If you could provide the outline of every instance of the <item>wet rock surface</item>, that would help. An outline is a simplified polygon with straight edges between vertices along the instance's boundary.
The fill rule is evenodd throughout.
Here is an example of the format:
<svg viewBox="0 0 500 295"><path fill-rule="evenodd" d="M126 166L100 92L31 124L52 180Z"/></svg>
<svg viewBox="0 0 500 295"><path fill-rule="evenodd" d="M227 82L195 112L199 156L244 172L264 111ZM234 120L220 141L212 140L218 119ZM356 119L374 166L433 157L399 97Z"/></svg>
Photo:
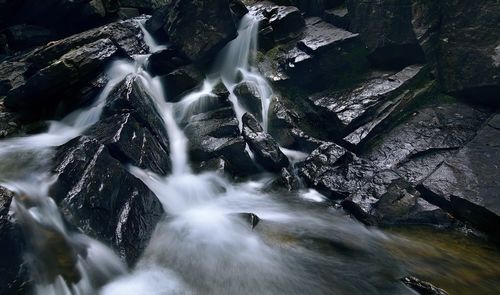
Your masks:
<svg viewBox="0 0 500 295"><path fill-rule="evenodd" d="M354 32L358 32L366 45L368 49L371 62L377 66L392 67L399 67L424 62L424 54L416 38L412 24L412 1L408 0L358 1L347 0L347 7L349 11L350 24L349 29Z"/></svg>
<svg viewBox="0 0 500 295"><path fill-rule="evenodd" d="M237 84L233 90L234 95L236 95L238 101L243 108L247 110L261 122L262 122L262 99L260 96L257 84L253 82L242 82Z"/></svg>
<svg viewBox="0 0 500 295"><path fill-rule="evenodd" d="M44 109L54 109L63 104L65 109L80 105L86 102L86 96L78 95L81 89L91 88L94 80L116 56L124 56L145 53L147 47L140 37L141 31L138 25L139 18L131 20L113 23L99 28L88 31L57 41L52 42L46 45L33 50L24 55L11 59L0 64L0 95L6 95L5 104L8 108L25 113L31 113Z"/></svg>
<svg viewBox="0 0 500 295"><path fill-rule="evenodd" d="M471 223L486 231L495 233L500 223L500 205L498 201L498 193L500 189L500 182L497 176L500 165L499 161L500 133L500 114L492 117L469 143L459 150L457 154L446 158L438 164L437 168L419 185L419 189L427 200L445 209L461 219Z"/></svg>
<svg viewBox="0 0 500 295"><path fill-rule="evenodd" d="M252 161L245 149L246 142L240 134L239 124L231 105L226 96L222 105L216 105L215 109L210 110L192 116L184 129L185 134L189 140L189 149L191 157L196 161L205 161L212 158L223 157L227 162L231 171L237 175L247 175L256 171Z"/></svg>
<svg viewBox="0 0 500 295"><path fill-rule="evenodd" d="M448 293L442 289L439 288L435 286L430 283L423 281L415 277L406 277L400 280L403 282L403 283L420 294L425 295L448 295Z"/></svg>
<svg viewBox="0 0 500 295"><path fill-rule="evenodd" d="M146 246L156 224L164 214L163 209L158 199L142 182L131 175L120 162L111 156L108 149L96 140L88 137L79 137L60 147L56 156L56 165L53 170L58 177L57 182L51 187L51 195L59 204L65 217L85 233L113 245L129 264L134 264Z"/></svg>
<svg viewBox="0 0 500 295"><path fill-rule="evenodd" d="M225 0L203 1L191 1L173 0L165 8L165 13L163 21L163 28L169 39L176 47L180 51L192 61L203 62L214 56L225 44L237 36L236 27L232 17L229 5L229 1Z"/></svg>
<svg viewBox="0 0 500 295"><path fill-rule="evenodd" d="M341 133L337 135L342 137L347 135L362 125L381 116L381 113L391 109L390 105L397 105L402 98L401 94L410 87L422 70L422 66L410 66L395 74L385 73L381 73L382 78L378 78L370 79L366 81L347 89L339 90L327 91L307 97L309 101L324 121L329 121L333 128L334 132ZM352 144L357 144L363 139L362 135L357 138L348 139ZM373 124L369 127L374 128L376 124Z"/></svg>
<svg viewBox="0 0 500 295"><path fill-rule="evenodd" d="M0 249L3 249L0 253L0 294L14 294L25 291L26 286L29 279L26 267L24 264L23 254L25 248L25 244L21 230L8 216L9 210L14 194L5 188L0 186Z"/></svg>
<svg viewBox="0 0 500 295"><path fill-rule="evenodd" d="M266 133L255 118L250 113L244 113L242 120L243 125L242 134L253 153L258 164L265 168L267 170L274 172L279 172L282 168L286 168L289 164L289 160L280 149L279 146L270 135Z"/></svg>

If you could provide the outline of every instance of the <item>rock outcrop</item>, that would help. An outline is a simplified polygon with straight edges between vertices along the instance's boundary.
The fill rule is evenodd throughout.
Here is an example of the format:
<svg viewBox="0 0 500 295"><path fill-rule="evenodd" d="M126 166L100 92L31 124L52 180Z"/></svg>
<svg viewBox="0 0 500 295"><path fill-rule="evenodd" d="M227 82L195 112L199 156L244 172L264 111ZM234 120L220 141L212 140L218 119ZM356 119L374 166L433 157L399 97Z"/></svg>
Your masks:
<svg viewBox="0 0 500 295"><path fill-rule="evenodd" d="M242 134L254 155L256 162L270 172L280 172L282 168L286 168L289 164L289 160L280 149L279 146L270 135L266 133L255 118L250 113L245 113L242 118L243 129Z"/></svg>

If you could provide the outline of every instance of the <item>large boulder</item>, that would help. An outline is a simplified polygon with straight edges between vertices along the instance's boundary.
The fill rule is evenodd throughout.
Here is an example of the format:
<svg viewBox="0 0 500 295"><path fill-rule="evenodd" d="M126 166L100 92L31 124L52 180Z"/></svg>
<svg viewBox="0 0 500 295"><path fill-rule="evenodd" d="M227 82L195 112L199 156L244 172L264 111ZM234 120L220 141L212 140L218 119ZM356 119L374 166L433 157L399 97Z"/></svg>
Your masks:
<svg viewBox="0 0 500 295"><path fill-rule="evenodd" d="M314 17L306 19L306 26L299 38L268 51L260 62L259 67L266 78L276 84L286 84L287 80L291 84L313 89L324 89L333 83L350 80L364 70L366 66L366 50L360 41L359 35L336 27L318 18Z"/></svg>
<svg viewBox="0 0 500 295"><path fill-rule="evenodd" d="M409 117L391 131L386 130L373 139L374 144L365 152L361 155L371 160L373 164L382 169L387 168L396 169L403 178L411 183L416 184L432 173L445 158L452 155L471 140L487 119L490 113L484 110L477 109L462 103L450 102L451 103L433 104L411 112ZM439 96L433 96L429 99L438 100Z"/></svg>
<svg viewBox="0 0 500 295"><path fill-rule="evenodd" d="M243 129L242 134L253 153L258 164L259 164L267 170L273 172L280 172L282 168L286 168L289 164L289 161L285 154L280 150L279 146L270 135L266 133L255 118L250 113L245 113L242 118Z"/></svg>
<svg viewBox="0 0 500 295"><path fill-rule="evenodd" d="M85 99L92 99L96 97L80 96L81 90L87 88L94 88L94 82L105 67L116 55L128 56L147 53L147 47L141 37L142 33L138 23L139 18L126 21L118 22L72 36L65 39L53 42L29 52L22 56L11 59L0 64L0 95L6 95L5 103L7 107L26 113L35 112L40 113L40 109L54 110L60 104L73 106L85 103Z"/></svg>
<svg viewBox="0 0 500 295"><path fill-rule="evenodd" d="M269 27L272 33L273 40L280 42L285 42L297 37L301 32L304 27L305 22L299 9L293 6L279 6L267 1L263 1L251 6L250 9L260 22L262 27Z"/></svg>
<svg viewBox="0 0 500 295"><path fill-rule="evenodd" d="M412 0L371 0L365 1L347 0L347 7L349 11L351 31L360 33L361 37L368 48L370 60L374 65L392 68L400 68L411 64L420 63L425 60L424 54L418 42L413 30L412 21Z"/></svg>
<svg viewBox="0 0 500 295"><path fill-rule="evenodd" d="M176 102L180 100L186 94L194 88L200 85L205 77L201 71L197 69L194 65L187 65L174 70L169 73L165 75L161 76L162 84L163 84L165 93L168 101L172 102Z"/></svg>
<svg viewBox="0 0 500 295"><path fill-rule="evenodd" d="M236 96L240 105L254 116L260 121L262 122L262 99L258 87L255 82L247 81L243 81L236 85L233 90L234 95Z"/></svg>
<svg viewBox="0 0 500 295"><path fill-rule="evenodd" d="M246 142L240 134L239 124L231 104L227 98L227 92L223 94L219 94L218 102L213 104L202 112L194 112L186 122L184 129L185 134L189 140L189 150L191 158L197 162L201 162L209 160L213 158L223 158L228 163L228 168L233 174L240 175L247 175L255 172L255 167L249 155L245 150Z"/></svg>
<svg viewBox="0 0 500 295"><path fill-rule="evenodd" d="M122 163L113 157L107 148L96 140L88 137L79 137L60 147L55 157L54 173L58 176L57 181L51 186L51 196L58 202L63 214L67 220L85 233L114 247L129 264L135 263L147 245L152 232L164 213L161 203L157 198L141 181L130 174Z"/></svg>
<svg viewBox="0 0 500 295"><path fill-rule="evenodd" d="M470 98L474 101L499 106L500 102L498 95L500 91L500 43L497 38L500 34L500 26L497 18L500 13L500 3L494 0L473 2L462 0L442 2L442 13L439 44L434 45L440 47L438 58L438 74L444 90L450 93Z"/></svg>
<svg viewBox="0 0 500 295"><path fill-rule="evenodd" d="M61 98L58 96L69 88L73 87L91 77L96 75L103 70L103 65L110 61L117 52L117 48L110 39L101 39L64 54L59 60L42 69L32 76L27 79L25 83L9 91L5 100L5 105L14 110L31 110L50 105L56 105Z"/></svg>
<svg viewBox="0 0 500 295"><path fill-rule="evenodd" d="M167 5L163 28L170 40L177 48L181 52L192 61L201 62L209 60L211 58L230 41L237 36L236 27L231 14L228 0L198 1L192 1L174 0Z"/></svg>
<svg viewBox="0 0 500 295"><path fill-rule="evenodd" d="M498 167L500 167L500 115L496 114L491 118L470 142L455 155L448 157L441 162L429 177L425 179L419 187L419 189L427 200L450 212L459 218L497 236L500 223L500 202L498 195L500 188L500 181L498 177Z"/></svg>

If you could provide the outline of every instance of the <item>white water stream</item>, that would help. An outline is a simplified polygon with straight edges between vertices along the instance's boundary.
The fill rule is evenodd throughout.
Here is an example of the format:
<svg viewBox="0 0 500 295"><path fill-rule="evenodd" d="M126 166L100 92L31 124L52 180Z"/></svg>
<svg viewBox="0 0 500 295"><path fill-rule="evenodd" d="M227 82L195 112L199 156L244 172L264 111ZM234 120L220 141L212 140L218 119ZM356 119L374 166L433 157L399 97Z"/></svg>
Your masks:
<svg viewBox="0 0 500 295"><path fill-rule="evenodd" d="M272 93L271 87L251 64L252 58L256 51L257 22L247 15L241 22L238 38L229 43L220 54L215 71L199 90L186 96L179 103L169 103L163 92L160 80L152 77L141 67L146 57L138 57L138 65L121 62L115 63L110 70L111 80L95 103L91 107L75 112L59 122L52 123L47 133L0 142L0 156L3 165L19 165L19 161L9 160L20 154L26 159L24 169L15 169L16 173L2 175L0 182L17 193L35 198L36 206L29 208L17 200L11 208L17 219L28 229L48 228L62 236L76 249L81 242L89 247L88 256L79 258L77 266L83 278L76 284L67 283L60 275L52 284L37 284L37 294L135 294L379 294L379 290L386 290L388 295L409 293L396 280L401 274L399 267L382 247L388 238L379 231L370 230L346 217L342 212L324 206L324 196L310 189L293 194L268 194L262 190L271 179L263 177L258 180L235 184L215 173L194 174L189 167L186 136L178 126L179 119L189 116L189 108L210 96L219 77L231 93L230 97L239 119L245 111L232 91L239 78L256 83L262 100L263 126L267 128L267 114ZM168 216L157 227L147 249L135 268L129 272L112 252L97 241L67 231L56 206L48 194L51 179L45 171L53 149L75 137L98 120L107 95L128 73L134 73L142 79L164 121L171 147L172 174L165 177L133 167L128 170L144 182L159 198ZM254 230L240 213L254 213L262 219ZM296 160L304 159L304 154L293 151L285 151ZM151 36L144 31L151 49L158 48ZM35 279L51 271L40 267ZM101 289L95 282L96 278L108 283Z"/></svg>

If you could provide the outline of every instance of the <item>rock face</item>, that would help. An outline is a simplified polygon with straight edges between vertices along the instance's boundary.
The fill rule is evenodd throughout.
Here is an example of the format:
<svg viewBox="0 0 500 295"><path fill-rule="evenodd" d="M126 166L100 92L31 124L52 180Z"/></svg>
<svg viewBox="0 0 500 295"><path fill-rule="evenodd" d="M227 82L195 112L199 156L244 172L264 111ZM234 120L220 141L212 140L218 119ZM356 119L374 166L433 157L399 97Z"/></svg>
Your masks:
<svg viewBox="0 0 500 295"><path fill-rule="evenodd" d="M251 10L260 20L264 27L269 27L272 39L278 42L282 42L290 40L297 37L305 24L304 20L299 9L292 6L278 6L266 1L262 1L251 7Z"/></svg>
<svg viewBox="0 0 500 295"><path fill-rule="evenodd" d="M500 90L500 44L495 36L500 35L500 26L497 21L500 10L500 3L493 1L480 1L472 3L465 1L442 2L442 13L440 41L439 45L438 67L439 77L445 91L468 97L476 101L498 106L500 105L498 97Z"/></svg>
<svg viewBox="0 0 500 295"><path fill-rule="evenodd" d="M237 36L236 27L232 18L228 0L200 1L191 1L173 0L166 8L166 13L164 21L164 30L171 41L177 48L181 52L191 60L199 62L207 60L220 50L225 44Z"/></svg>
<svg viewBox="0 0 500 295"><path fill-rule="evenodd" d="M406 0L359 1L352 0L347 0L347 7L349 11L350 21L350 30L354 32L359 32L369 51L369 57L374 65L395 68L402 67L412 64L424 62L424 54L416 38L412 24L412 0Z"/></svg>
<svg viewBox="0 0 500 295"><path fill-rule="evenodd" d="M152 99L147 93L141 79L130 75L117 85L107 98L101 121L87 130L85 135L75 139L59 148L55 160L54 172L59 177L51 189L51 194L60 205L66 218L74 225L78 226L83 232L112 245L129 264L134 264L146 246L157 223L164 214L163 209L158 199L142 182L131 175L125 166L129 164L161 174L167 174L170 170L168 137L162 119L156 110Z"/></svg>
<svg viewBox="0 0 500 295"><path fill-rule="evenodd" d="M243 126L242 134L253 153L258 164L259 164L267 170L274 172L280 172L282 168L286 168L289 164L289 160L280 149L278 145L270 135L266 133L255 118L250 113L245 113L242 118Z"/></svg>
<svg viewBox="0 0 500 295"><path fill-rule="evenodd" d="M65 39L53 42L38 48L18 58L0 64L0 95L6 95L5 104L8 108L27 113L44 109L53 109L61 103L71 106L85 103L86 97L77 95L81 89L89 86L109 62L117 55L131 55L145 53L147 47L140 37L141 31L135 18L133 20L115 23L69 37ZM15 71L8 71L9 67Z"/></svg>
<svg viewBox="0 0 500 295"><path fill-rule="evenodd" d="M189 141L189 149L191 158L196 161L200 162L209 160L213 158L222 158L227 161L228 169L237 175L247 175L252 173L256 170L251 159L245 150L245 141L240 134L237 119L231 104L227 98L229 94L228 91L216 90L218 99L212 106L203 110L203 112L196 112L185 126L184 131Z"/></svg>
<svg viewBox="0 0 500 295"><path fill-rule="evenodd" d="M59 203L65 217L74 225L78 226L84 233L114 246L129 264L134 264L144 249L156 224L163 215L163 209L158 199L141 181L129 174L121 163L111 156L107 148L99 143L94 139L86 137L80 137L60 147L55 162L59 163L54 169L58 179L51 189L51 195Z"/></svg>
<svg viewBox="0 0 500 295"><path fill-rule="evenodd" d="M486 231L496 234L500 221L500 203L498 197L500 182L498 178L498 170L500 166L500 115L497 114L491 118L472 140L455 155L447 158L439 164L433 173L423 181L419 188L427 200L447 210L456 216Z"/></svg>
<svg viewBox="0 0 500 295"><path fill-rule="evenodd" d="M2 274L0 277L0 294L16 294L23 291L23 285L27 280L27 272L23 257L25 246L20 228L9 219L8 214L10 205L13 197L13 193L2 187L0 187L0 247L2 250L0 253L0 273Z"/></svg>
<svg viewBox="0 0 500 295"><path fill-rule="evenodd" d="M293 40L283 45L274 48L267 53L268 60L264 59L269 65L263 62L259 65L264 75L271 81L276 83L289 80L294 84L314 89L322 89L334 82L351 79L365 69L366 63L366 52L357 34L346 31L314 17L306 19L306 26L299 36L299 40Z"/></svg>
<svg viewBox="0 0 500 295"><path fill-rule="evenodd" d="M239 103L248 111L260 121L262 121L262 103L259 91L256 84L252 82L245 81L237 84L233 90L234 95L237 97Z"/></svg>
<svg viewBox="0 0 500 295"><path fill-rule="evenodd" d="M322 119L330 123L332 132L338 137L342 138L368 122L384 116L402 100L403 96L400 96L417 80L418 76L422 69L422 66L409 66L401 71L391 75L391 73L377 73L377 78L371 79L346 89L338 90L339 89L328 90L308 97L309 101ZM352 136L346 139L353 144L358 144L370 130L363 130L357 137ZM377 124L371 124L369 129L375 128Z"/></svg>
<svg viewBox="0 0 500 295"><path fill-rule="evenodd" d="M183 95L197 86L204 80L204 76L194 65L188 65L177 69L161 77L164 86L164 90L168 100L174 102L179 101Z"/></svg>
<svg viewBox="0 0 500 295"><path fill-rule="evenodd" d="M373 146L369 152L363 153L365 157L369 159L378 167L395 169L408 181L415 184L422 180L428 175L448 156L453 154L473 138L477 131L487 119L490 113L481 111L461 103L449 103L423 108L416 112L408 119L379 139L379 144Z"/></svg>

